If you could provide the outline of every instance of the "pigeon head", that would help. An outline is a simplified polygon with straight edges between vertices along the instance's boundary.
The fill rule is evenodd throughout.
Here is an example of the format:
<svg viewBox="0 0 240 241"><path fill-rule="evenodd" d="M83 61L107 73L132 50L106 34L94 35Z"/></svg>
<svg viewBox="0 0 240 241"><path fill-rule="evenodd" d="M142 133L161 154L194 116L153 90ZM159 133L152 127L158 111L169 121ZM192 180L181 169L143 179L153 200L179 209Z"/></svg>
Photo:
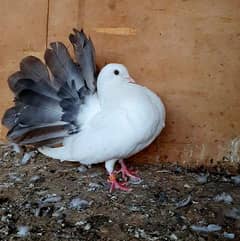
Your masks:
<svg viewBox="0 0 240 241"><path fill-rule="evenodd" d="M103 68L99 74L97 81L97 90L99 99L102 106L104 105L105 106L118 104L119 100L121 99L129 85L133 85L131 84L135 82L134 81L130 76L127 69L124 65L120 64L108 64Z"/></svg>
<svg viewBox="0 0 240 241"><path fill-rule="evenodd" d="M105 66L101 71L98 77L98 82L97 80L98 86L98 90L103 86L112 86L127 83L134 83L134 81L130 76L127 69L124 65L120 64L113 63Z"/></svg>

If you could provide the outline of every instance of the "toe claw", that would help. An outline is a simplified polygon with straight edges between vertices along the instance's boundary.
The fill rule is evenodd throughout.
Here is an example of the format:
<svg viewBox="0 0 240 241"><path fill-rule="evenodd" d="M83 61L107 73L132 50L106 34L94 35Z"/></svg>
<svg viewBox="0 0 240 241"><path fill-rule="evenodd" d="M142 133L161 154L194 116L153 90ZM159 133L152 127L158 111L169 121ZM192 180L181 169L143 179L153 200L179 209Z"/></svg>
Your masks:
<svg viewBox="0 0 240 241"><path fill-rule="evenodd" d="M110 174L108 181L110 184L111 182L110 191L111 192L112 192L116 189L122 190L124 191L128 191L128 192L132 190L126 186L127 184L127 182L118 182L115 175L114 174L113 172L112 174Z"/></svg>
<svg viewBox="0 0 240 241"><path fill-rule="evenodd" d="M117 171L117 173L121 173L122 174L122 178L126 181L128 178L139 181L142 179L136 174L139 172L135 171L126 169L128 168L124 165L122 165L120 170Z"/></svg>

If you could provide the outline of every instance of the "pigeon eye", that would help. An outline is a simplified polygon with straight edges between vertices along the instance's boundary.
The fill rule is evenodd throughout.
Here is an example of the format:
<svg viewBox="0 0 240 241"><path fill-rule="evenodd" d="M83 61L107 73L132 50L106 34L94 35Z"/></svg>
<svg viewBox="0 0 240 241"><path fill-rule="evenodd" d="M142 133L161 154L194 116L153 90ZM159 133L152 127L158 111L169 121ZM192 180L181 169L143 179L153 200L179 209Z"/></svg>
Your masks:
<svg viewBox="0 0 240 241"><path fill-rule="evenodd" d="M114 70L114 74L117 75L119 75L119 70Z"/></svg>

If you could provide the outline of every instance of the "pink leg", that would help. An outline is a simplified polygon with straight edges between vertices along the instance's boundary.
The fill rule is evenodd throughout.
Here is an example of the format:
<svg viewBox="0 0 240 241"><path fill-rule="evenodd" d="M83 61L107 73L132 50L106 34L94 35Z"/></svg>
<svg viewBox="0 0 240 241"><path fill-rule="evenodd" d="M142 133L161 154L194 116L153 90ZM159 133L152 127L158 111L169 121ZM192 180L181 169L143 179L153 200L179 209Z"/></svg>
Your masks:
<svg viewBox="0 0 240 241"><path fill-rule="evenodd" d="M121 183L117 181L116 177L114 173L111 173L109 176L108 182L111 183L110 192L113 192L115 188L116 189L117 189L125 191L131 191L131 189L127 187L126 186L126 182L121 182Z"/></svg>
<svg viewBox="0 0 240 241"><path fill-rule="evenodd" d="M135 174L138 172L129 170L124 162L123 158L122 160L119 160L119 162L121 166L120 170L118 171L117 172L117 173L121 173L122 174L122 178L125 180L127 180L128 176L131 180L132 179L136 181L140 181L141 179L140 177Z"/></svg>

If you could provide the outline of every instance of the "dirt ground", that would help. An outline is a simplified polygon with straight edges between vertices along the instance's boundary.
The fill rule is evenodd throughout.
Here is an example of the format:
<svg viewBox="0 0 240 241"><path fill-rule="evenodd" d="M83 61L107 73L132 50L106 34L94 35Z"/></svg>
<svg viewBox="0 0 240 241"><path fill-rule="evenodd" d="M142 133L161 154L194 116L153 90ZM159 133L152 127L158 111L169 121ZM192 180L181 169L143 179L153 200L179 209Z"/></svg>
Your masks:
<svg viewBox="0 0 240 241"><path fill-rule="evenodd" d="M153 165L140 164L134 166L142 178L142 182L137 184L130 181L129 185L133 190L129 192L117 191L109 194L109 186L103 165L99 165L89 168L71 163L61 163L38 154L25 165L20 163L20 156L14 153L8 148L0 148L0 240L103 240L181 240L185 241L224 240L240 240L240 176L234 176L219 174L210 174L200 170L196 172L191 172L178 166L169 164Z"/></svg>

